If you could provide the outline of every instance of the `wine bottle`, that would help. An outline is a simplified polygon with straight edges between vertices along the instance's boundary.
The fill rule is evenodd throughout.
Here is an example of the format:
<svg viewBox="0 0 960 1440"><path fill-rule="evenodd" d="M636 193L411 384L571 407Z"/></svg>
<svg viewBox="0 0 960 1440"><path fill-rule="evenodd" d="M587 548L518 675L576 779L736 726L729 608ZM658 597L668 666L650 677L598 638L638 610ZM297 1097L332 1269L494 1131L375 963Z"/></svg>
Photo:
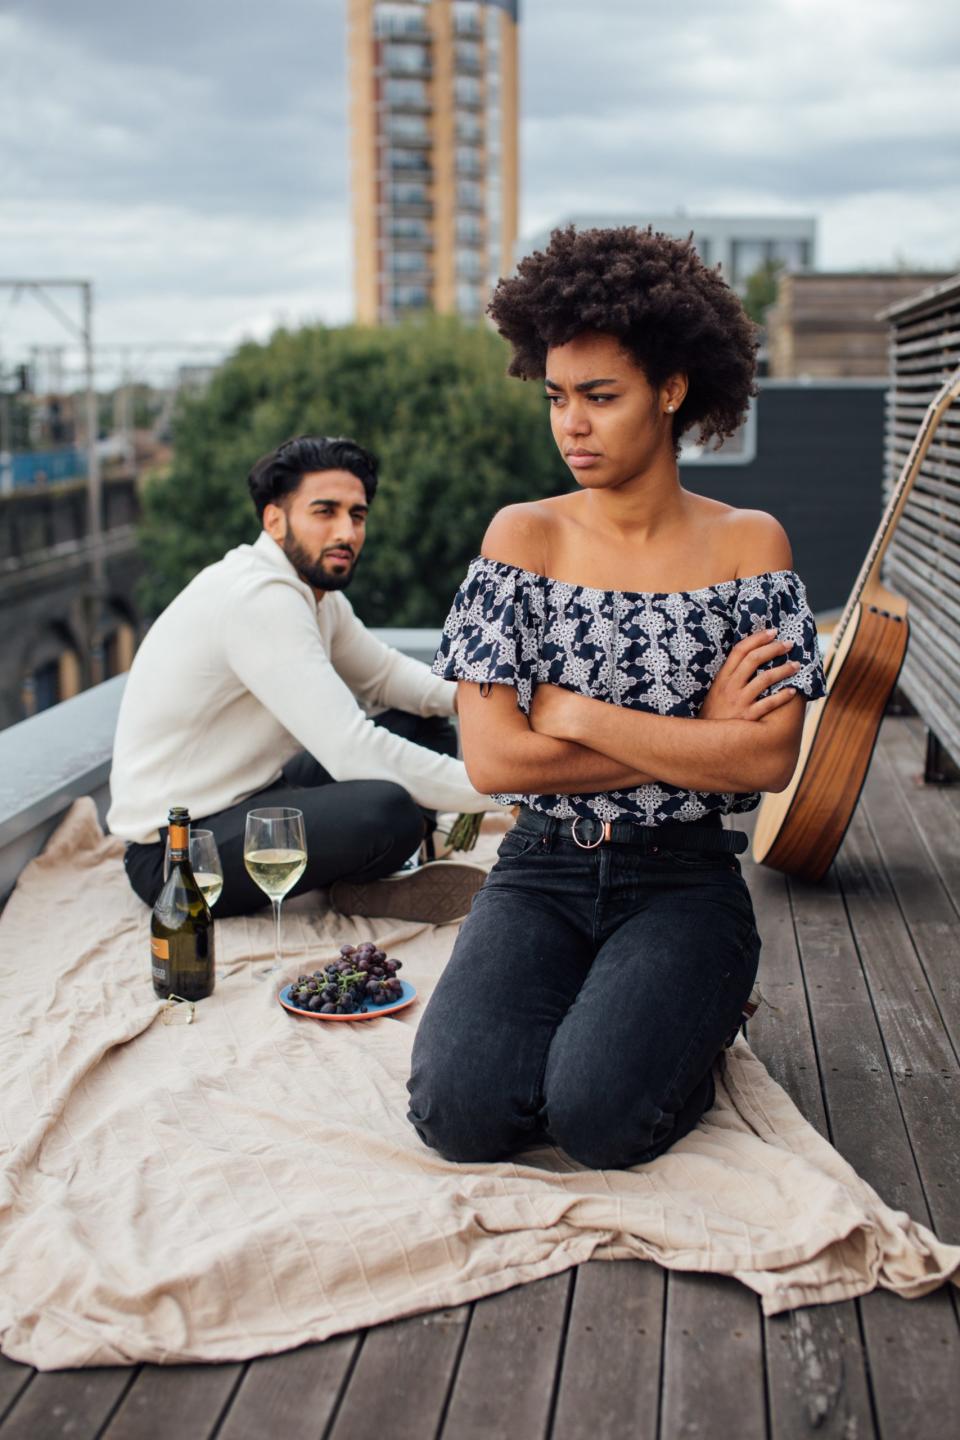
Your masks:
<svg viewBox="0 0 960 1440"><path fill-rule="evenodd" d="M214 924L210 909L192 871L189 856L190 813L183 807L173 807L169 814L169 875L155 904L151 920L151 969L155 993L165 999L174 994L186 1000L198 1000L210 995L214 988Z"/></svg>

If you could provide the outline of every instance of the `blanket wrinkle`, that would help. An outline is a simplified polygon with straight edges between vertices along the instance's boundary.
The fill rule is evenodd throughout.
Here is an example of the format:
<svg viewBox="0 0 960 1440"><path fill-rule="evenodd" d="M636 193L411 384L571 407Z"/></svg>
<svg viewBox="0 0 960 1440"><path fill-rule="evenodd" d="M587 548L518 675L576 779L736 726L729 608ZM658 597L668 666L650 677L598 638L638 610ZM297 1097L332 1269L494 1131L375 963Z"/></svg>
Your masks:
<svg viewBox="0 0 960 1440"><path fill-rule="evenodd" d="M28 865L0 920L0 974L16 977L15 997L0 1013L0 1048L6 1084L0 1131L0 1333L4 1354L42 1369L246 1359L406 1315L454 1307L596 1258L656 1262L667 1268L732 1275L759 1295L764 1313L852 1298L879 1286L911 1299L960 1276L960 1250L884 1201L809 1123L740 1037L717 1070L717 1102L696 1130L654 1162L631 1170L590 1171L539 1138L523 1153L497 1164L455 1165L424 1146L406 1117L410 1052L419 1015L448 958L456 927L344 918L328 909L322 891L287 902L285 974L262 981L253 972L273 953L270 912L217 923L218 985L191 1026L162 1024L148 973L148 912L129 890L119 843L102 834L91 799L73 804L42 856ZM393 1019L333 1024L290 1017L276 1002L280 983L333 959L343 942L372 938L402 961L419 1001ZM507 820L497 814L486 821L475 857L489 867Z"/></svg>

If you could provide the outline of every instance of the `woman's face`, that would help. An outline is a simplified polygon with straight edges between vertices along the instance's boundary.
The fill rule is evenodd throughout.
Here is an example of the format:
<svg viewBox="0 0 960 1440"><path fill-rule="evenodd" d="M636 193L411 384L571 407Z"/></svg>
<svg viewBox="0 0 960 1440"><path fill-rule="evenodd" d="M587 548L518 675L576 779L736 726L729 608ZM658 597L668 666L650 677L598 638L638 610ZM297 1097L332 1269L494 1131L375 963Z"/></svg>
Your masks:
<svg viewBox="0 0 960 1440"><path fill-rule="evenodd" d="M673 414L665 408L671 403L677 411L687 390L684 376L673 377L657 391L649 384L642 369L612 335L587 332L562 345L547 349L545 388L551 412L551 426L556 443L578 483L585 488L612 488L649 471L659 460L675 464L672 431Z"/></svg>

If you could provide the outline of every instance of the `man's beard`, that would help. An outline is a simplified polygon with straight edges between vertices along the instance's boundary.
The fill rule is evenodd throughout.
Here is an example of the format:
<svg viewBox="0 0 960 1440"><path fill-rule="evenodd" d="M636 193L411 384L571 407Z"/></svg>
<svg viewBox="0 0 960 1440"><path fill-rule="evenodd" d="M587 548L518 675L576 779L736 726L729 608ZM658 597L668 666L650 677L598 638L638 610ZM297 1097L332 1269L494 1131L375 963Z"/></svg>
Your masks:
<svg viewBox="0 0 960 1440"><path fill-rule="evenodd" d="M312 558L298 541L290 525L282 542L284 553L301 578L315 590L333 591L345 588L353 577L359 557L355 555L349 568L339 573L333 573L324 566L322 558L316 559Z"/></svg>

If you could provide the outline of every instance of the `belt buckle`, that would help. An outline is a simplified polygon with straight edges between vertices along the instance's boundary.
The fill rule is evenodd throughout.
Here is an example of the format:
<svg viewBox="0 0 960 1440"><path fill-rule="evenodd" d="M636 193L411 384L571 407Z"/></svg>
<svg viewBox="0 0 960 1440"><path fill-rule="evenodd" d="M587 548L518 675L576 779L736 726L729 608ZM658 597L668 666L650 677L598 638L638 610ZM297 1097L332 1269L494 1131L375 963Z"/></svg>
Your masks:
<svg viewBox="0 0 960 1440"><path fill-rule="evenodd" d="M611 821L597 822L602 825L601 832L598 838L593 842L580 841L577 834L577 826L584 817L577 815L573 821L571 827L571 836L580 849L591 850L596 848L605 841L611 841Z"/></svg>

